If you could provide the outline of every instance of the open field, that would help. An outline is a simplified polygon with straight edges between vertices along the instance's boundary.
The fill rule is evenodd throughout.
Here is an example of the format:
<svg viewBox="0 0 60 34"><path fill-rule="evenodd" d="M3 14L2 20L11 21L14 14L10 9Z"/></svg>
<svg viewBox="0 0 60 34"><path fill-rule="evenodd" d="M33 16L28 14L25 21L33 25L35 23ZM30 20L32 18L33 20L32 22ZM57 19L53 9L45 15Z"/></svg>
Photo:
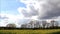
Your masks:
<svg viewBox="0 0 60 34"><path fill-rule="evenodd" d="M41 29L43 30L39 29L41 30L0 30L0 34L60 34L60 29Z"/></svg>

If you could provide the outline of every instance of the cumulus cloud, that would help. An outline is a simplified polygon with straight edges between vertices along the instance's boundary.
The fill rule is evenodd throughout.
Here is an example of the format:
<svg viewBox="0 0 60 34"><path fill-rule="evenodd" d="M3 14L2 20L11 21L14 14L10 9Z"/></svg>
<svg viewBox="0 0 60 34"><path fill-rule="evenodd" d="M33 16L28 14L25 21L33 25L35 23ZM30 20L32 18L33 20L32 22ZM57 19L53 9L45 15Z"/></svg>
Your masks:
<svg viewBox="0 0 60 34"><path fill-rule="evenodd" d="M18 11L24 15L26 17L39 16L36 18L43 19L49 19L53 18L58 17L60 16L60 0L21 0L19 1L25 4L26 4L26 8L22 8L20 7L19 6Z"/></svg>
<svg viewBox="0 0 60 34"><path fill-rule="evenodd" d="M18 22L21 24L21 20L20 23L19 20L20 18L20 20L25 18L24 17L23 15L17 15L5 14L1 13L3 14L0 14L0 26L5 26L10 23L14 23L18 26L19 26L18 23Z"/></svg>

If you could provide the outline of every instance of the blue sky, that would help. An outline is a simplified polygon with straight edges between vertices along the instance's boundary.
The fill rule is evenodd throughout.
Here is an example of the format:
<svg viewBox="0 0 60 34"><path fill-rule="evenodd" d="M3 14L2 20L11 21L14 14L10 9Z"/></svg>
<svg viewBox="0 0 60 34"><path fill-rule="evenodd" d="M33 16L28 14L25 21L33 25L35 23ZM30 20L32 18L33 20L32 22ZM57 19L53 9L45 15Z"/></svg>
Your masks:
<svg viewBox="0 0 60 34"><path fill-rule="evenodd" d="M19 7L26 7L24 6L26 5L21 2L17 0L0 0L0 6L1 4L0 10L1 8L0 13L5 13L12 14L15 15L20 13L17 11L18 6Z"/></svg>
<svg viewBox="0 0 60 34"><path fill-rule="evenodd" d="M23 18L20 14L19 11L17 10L19 7L26 7L26 5L24 3L20 2L20 0L0 0L0 14L8 14L7 16L8 16L9 19L8 20L12 20L12 22L15 21L15 19L20 19L18 18L19 17L21 18L22 17ZM5 26L6 23L4 23L4 19L2 19L2 21L0 21L0 25L2 25L3 26L4 25ZM9 21L8 23L11 22ZM22 22L23 19L21 21ZM19 15L19 16L16 16ZM12 14L10 15L10 14ZM4 15L3 15L4 16ZM11 16L12 15L12 16ZM21 17L20 16L21 16ZM24 21L25 22L25 21ZM21 23L20 24L21 24Z"/></svg>

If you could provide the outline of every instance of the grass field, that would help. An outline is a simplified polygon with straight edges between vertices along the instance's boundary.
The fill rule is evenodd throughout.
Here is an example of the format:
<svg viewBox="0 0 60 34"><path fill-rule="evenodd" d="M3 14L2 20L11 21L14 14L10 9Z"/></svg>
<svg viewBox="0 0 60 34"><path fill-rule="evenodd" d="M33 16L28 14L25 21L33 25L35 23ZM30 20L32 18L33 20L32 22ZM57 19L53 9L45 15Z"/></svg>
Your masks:
<svg viewBox="0 0 60 34"><path fill-rule="evenodd" d="M0 34L60 34L60 29L43 29L41 30L0 30Z"/></svg>

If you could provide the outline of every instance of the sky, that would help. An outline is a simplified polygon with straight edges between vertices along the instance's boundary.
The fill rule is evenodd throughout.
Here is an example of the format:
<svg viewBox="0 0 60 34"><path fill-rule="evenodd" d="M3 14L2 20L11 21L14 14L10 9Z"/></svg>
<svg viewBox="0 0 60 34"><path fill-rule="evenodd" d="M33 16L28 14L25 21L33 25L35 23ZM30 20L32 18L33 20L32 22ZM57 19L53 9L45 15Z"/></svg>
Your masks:
<svg viewBox="0 0 60 34"><path fill-rule="evenodd" d="M0 12L3 13L7 13L12 14L16 15L14 14L19 14L19 12L17 10L18 7L25 7L25 3L24 5L23 3L18 1L19 0L0 0L0 3L1 7L0 8L1 8Z"/></svg>
<svg viewBox="0 0 60 34"><path fill-rule="evenodd" d="M17 20L17 17L19 20L19 16L21 18L23 18L19 12L18 12L17 8L20 7L25 7L25 4L21 2L18 0L0 0L0 14L3 18L0 19L1 23L0 21L0 25L6 26L5 25L5 23L3 23L4 21L9 20L9 22L12 22ZM10 19L7 19L8 18ZM22 23L22 20L21 21ZM6 22L6 24L7 24L7 23Z"/></svg>
<svg viewBox="0 0 60 34"><path fill-rule="evenodd" d="M46 19L44 20L49 19L47 20L51 19L55 19L59 21L60 19L60 0L0 0L0 27L1 25L6 26L3 24L8 24L8 23L4 23L2 22L7 22L8 21L10 23L14 23L17 24L22 25L20 24L25 23L31 20L32 19L37 20L41 20ZM15 22L16 22L17 23L15 23Z"/></svg>

